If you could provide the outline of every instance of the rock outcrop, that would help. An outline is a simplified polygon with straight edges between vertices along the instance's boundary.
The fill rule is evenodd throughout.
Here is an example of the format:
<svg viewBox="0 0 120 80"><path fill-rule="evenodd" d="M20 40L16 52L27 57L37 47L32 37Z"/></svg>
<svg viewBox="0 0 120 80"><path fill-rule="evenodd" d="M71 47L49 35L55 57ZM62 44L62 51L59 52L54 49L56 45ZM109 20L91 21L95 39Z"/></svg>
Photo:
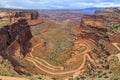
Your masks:
<svg viewBox="0 0 120 80"><path fill-rule="evenodd" d="M95 14L90 14L92 15L88 14L84 15L82 18L81 24L82 22L81 26L85 26L83 27L87 26L92 27L101 28L105 29L110 30L110 27L108 26L111 26L106 24L110 23L108 24L116 23L120 23L120 14L119 16L120 12L120 9L114 8L107 8L105 9L96 11Z"/></svg>
<svg viewBox="0 0 120 80"><path fill-rule="evenodd" d="M118 36L119 34L120 23L119 25L120 21L120 9L116 8L104 8L106 9L96 11L95 14L87 14L82 17L81 23L80 27L87 30L91 30L90 32L92 31L93 34L97 34L102 32L102 35L104 31L104 36L105 34L108 38L109 36L110 41L115 42L119 42L119 40L116 36L120 37Z"/></svg>
<svg viewBox="0 0 120 80"><path fill-rule="evenodd" d="M104 17L100 15L101 16L97 15L93 15L87 14L89 15L84 15L82 18L82 24L85 26L90 26L88 25L92 26L96 26L94 27L101 26L102 26L104 19Z"/></svg>
<svg viewBox="0 0 120 80"><path fill-rule="evenodd" d="M0 22L1 20L0 26L2 27L6 25L7 24L12 24L16 22L17 21L22 18L22 19L26 19L29 25L35 25L40 23L44 21L43 20L40 16L39 18L39 14L38 11L35 10L31 11L33 10L29 11L23 11L9 10L0 10Z"/></svg>
<svg viewBox="0 0 120 80"><path fill-rule="evenodd" d="M38 12L36 11L21 11L7 10L9 11L5 10L0 10L1 14L0 12L1 21L5 23L4 26L2 23L0 26L1 26L0 33L0 50L4 50L13 55L18 56L25 56L28 48L26 44L32 36L30 29L31 24L32 25L35 25L41 23L43 21L41 17L40 19Z"/></svg>
<svg viewBox="0 0 120 80"><path fill-rule="evenodd" d="M0 29L0 46L1 44L0 49L2 50L6 50L11 52L7 52L13 55L15 55L14 53L14 49L15 50L19 48L20 48L20 53L24 53L20 55L25 55L24 50L25 52L25 45L24 47L25 44L32 36L30 29L30 27L25 19L19 19L21 20L17 20L19 21L11 25L4 26L4 27Z"/></svg>
<svg viewBox="0 0 120 80"><path fill-rule="evenodd" d="M18 18L22 18L27 20L28 24L32 26L33 25L39 24L39 23L43 22L43 20L40 16L39 18L39 14L38 11L24 11L22 12L16 12L15 17Z"/></svg>

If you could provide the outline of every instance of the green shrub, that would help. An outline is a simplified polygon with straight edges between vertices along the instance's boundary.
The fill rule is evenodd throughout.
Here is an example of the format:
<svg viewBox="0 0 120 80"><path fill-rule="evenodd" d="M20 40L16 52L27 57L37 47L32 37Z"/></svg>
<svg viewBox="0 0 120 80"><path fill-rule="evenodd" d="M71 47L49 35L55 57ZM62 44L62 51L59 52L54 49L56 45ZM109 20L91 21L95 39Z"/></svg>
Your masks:
<svg viewBox="0 0 120 80"><path fill-rule="evenodd" d="M106 68L104 69L109 69L109 65L108 65L104 67Z"/></svg>
<svg viewBox="0 0 120 80"><path fill-rule="evenodd" d="M54 77L51 79L56 80L56 78Z"/></svg>
<svg viewBox="0 0 120 80"><path fill-rule="evenodd" d="M107 76L103 77L106 78L110 78Z"/></svg>

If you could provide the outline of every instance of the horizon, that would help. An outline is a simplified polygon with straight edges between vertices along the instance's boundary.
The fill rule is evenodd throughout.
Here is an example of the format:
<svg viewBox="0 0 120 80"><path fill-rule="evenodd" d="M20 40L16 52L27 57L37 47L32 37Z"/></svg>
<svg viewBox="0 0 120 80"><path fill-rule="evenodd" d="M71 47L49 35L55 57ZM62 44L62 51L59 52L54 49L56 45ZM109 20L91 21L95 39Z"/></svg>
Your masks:
<svg viewBox="0 0 120 80"><path fill-rule="evenodd" d="M4 0L5 1L0 0L0 8L4 8L9 9L7 8L14 9L35 9L42 10L40 9L47 10L62 10L60 9L65 10L78 10L88 8L95 8L93 7L98 8L109 8L120 7L120 1L118 0L80 0L82 1L78 0L63 0L59 1L51 0L43 0L45 1L39 0L19 0L21 1L11 0L10 1Z"/></svg>

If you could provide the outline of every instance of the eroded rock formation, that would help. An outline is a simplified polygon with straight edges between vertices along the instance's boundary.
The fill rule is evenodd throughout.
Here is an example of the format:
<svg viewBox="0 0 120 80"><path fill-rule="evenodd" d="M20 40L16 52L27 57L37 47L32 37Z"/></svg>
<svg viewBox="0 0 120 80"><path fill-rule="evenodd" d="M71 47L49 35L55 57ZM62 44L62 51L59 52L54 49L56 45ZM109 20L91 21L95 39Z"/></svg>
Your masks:
<svg viewBox="0 0 120 80"><path fill-rule="evenodd" d="M89 32L91 32L96 33L94 34L101 33L102 31L102 35L104 31L104 35L108 35L107 38L108 36L110 40L113 41L113 37L114 39L116 35L117 37L119 34L119 30L120 26L119 28L120 24L119 25L120 21L120 17L119 12L120 14L120 9L114 8L104 8L106 9L96 11L95 14L87 14L82 17L81 23L80 27L86 30L92 30ZM115 39L115 43L116 41L117 40L117 42L119 42L118 40L119 39ZM91 34L93 33L89 33Z"/></svg>
<svg viewBox="0 0 120 80"><path fill-rule="evenodd" d="M30 27L25 19L19 19L21 20L17 20L19 21L15 23L14 24L5 26L2 28L1 27L0 34L0 39L1 37L0 42L0 46L1 44L0 49L2 50L6 50L6 48L9 52L10 50L10 54L15 55L14 52L14 50L17 50L14 48L20 48L21 49L20 52L24 54L20 54L22 55L26 55L23 53L25 48L25 44L32 36L30 29Z"/></svg>
<svg viewBox="0 0 120 80"><path fill-rule="evenodd" d="M16 56L25 56L26 53L28 48L28 45L25 44L31 39L32 35L30 29L30 25L34 25L38 24L42 22L42 18L40 18L38 12L36 11L23 11L7 10L0 10L1 13L0 14L1 19L0 20L2 21L0 25L1 26L0 33L0 50L2 51L6 50L9 53ZM2 24L3 21L6 24Z"/></svg>

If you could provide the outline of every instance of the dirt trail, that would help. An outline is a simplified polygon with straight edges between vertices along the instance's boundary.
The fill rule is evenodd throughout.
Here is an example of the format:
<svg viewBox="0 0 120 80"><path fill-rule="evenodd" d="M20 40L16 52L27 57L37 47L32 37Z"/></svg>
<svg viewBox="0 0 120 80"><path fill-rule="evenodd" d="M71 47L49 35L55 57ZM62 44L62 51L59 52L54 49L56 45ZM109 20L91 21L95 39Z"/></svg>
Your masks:
<svg viewBox="0 0 120 80"><path fill-rule="evenodd" d="M119 48L118 43L111 43L117 48L120 52L120 46Z"/></svg>
<svg viewBox="0 0 120 80"><path fill-rule="evenodd" d="M60 72L48 71L44 69L37 65L37 63L32 59L33 60L30 59L26 59L29 61L33 63L36 67L45 72L53 75L60 75L72 73L79 71L84 67L86 61L86 57L90 56L88 54L84 54L83 58L84 56L83 61L83 62L79 68L75 70L67 71Z"/></svg>
<svg viewBox="0 0 120 80"><path fill-rule="evenodd" d="M37 57L35 57L36 59L42 61L43 62L50 67L63 70L63 67L61 66L54 66L50 64L46 61Z"/></svg>
<svg viewBox="0 0 120 80"><path fill-rule="evenodd" d="M4 76L0 76L0 80L30 80L26 78L13 77L5 76Z"/></svg>
<svg viewBox="0 0 120 80"><path fill-rule="evenodd" d="M40 64L40 65L45 67L46 68L53 70L58 70L51 67L47 66L41 62L33 58L29 57L25 58L28 60L32 60Z"/></svg>
<svg viewBox="0 0 120 80"><path fill-rule="evenodd" d="M63 67L60 66L54 66L45 61L46 61L37 57L35 57L32 55L32 53L36 47L37 47L42 44L41 43L38 44L32 48L30 53L31 58L33 58L36 59L37 62L41 63L41 65L43 65L45 67L54 70L60 69L63 70ZM42 62L44 62L44 64ZM41 60L39 61L39 60ZM42 61L40 62L40 61ZM38 59L39 59L39 60ZM46 65L45 65L46 64Z"/></svg>
<svg viewBox="0 0 120 80"><path fill-rule="evenodd" d="M79 75L80 75L82 69L83 69L87 59L91 61L91 62L95 64L94 60L92 59L88 53L89 52L90 52L93 46L90 46L94 44L87 40L86 41L82 40L77 42L76 40L76 44L80 45L78 46L83 46L87 48L86 50L82 52L83 56L83 61L81 65L82 66L78 66L80 67L74 70L64 71L65 70L61 68L63 67L59 66L54 66L50 64L44 60L42 59L37 58L39 57L34 57L32 54L33 50L41 44L41 43L38 44L32 48L30 55L32 57L26 57L26 61L27 60L31 62L39 69L49 74L56 75L62 75L67 74L74 73L74 77L78 76ZM59 72L55 71L59 69L58 68L62 69L63 70L59 70ZM44 66L46 68L43 68ZM79 53L78 55L80 55ZM44 65L43 63L44 61ZM42 65L43 67L41 67ZM39 64L41 65L38 65Z"/></svg>

